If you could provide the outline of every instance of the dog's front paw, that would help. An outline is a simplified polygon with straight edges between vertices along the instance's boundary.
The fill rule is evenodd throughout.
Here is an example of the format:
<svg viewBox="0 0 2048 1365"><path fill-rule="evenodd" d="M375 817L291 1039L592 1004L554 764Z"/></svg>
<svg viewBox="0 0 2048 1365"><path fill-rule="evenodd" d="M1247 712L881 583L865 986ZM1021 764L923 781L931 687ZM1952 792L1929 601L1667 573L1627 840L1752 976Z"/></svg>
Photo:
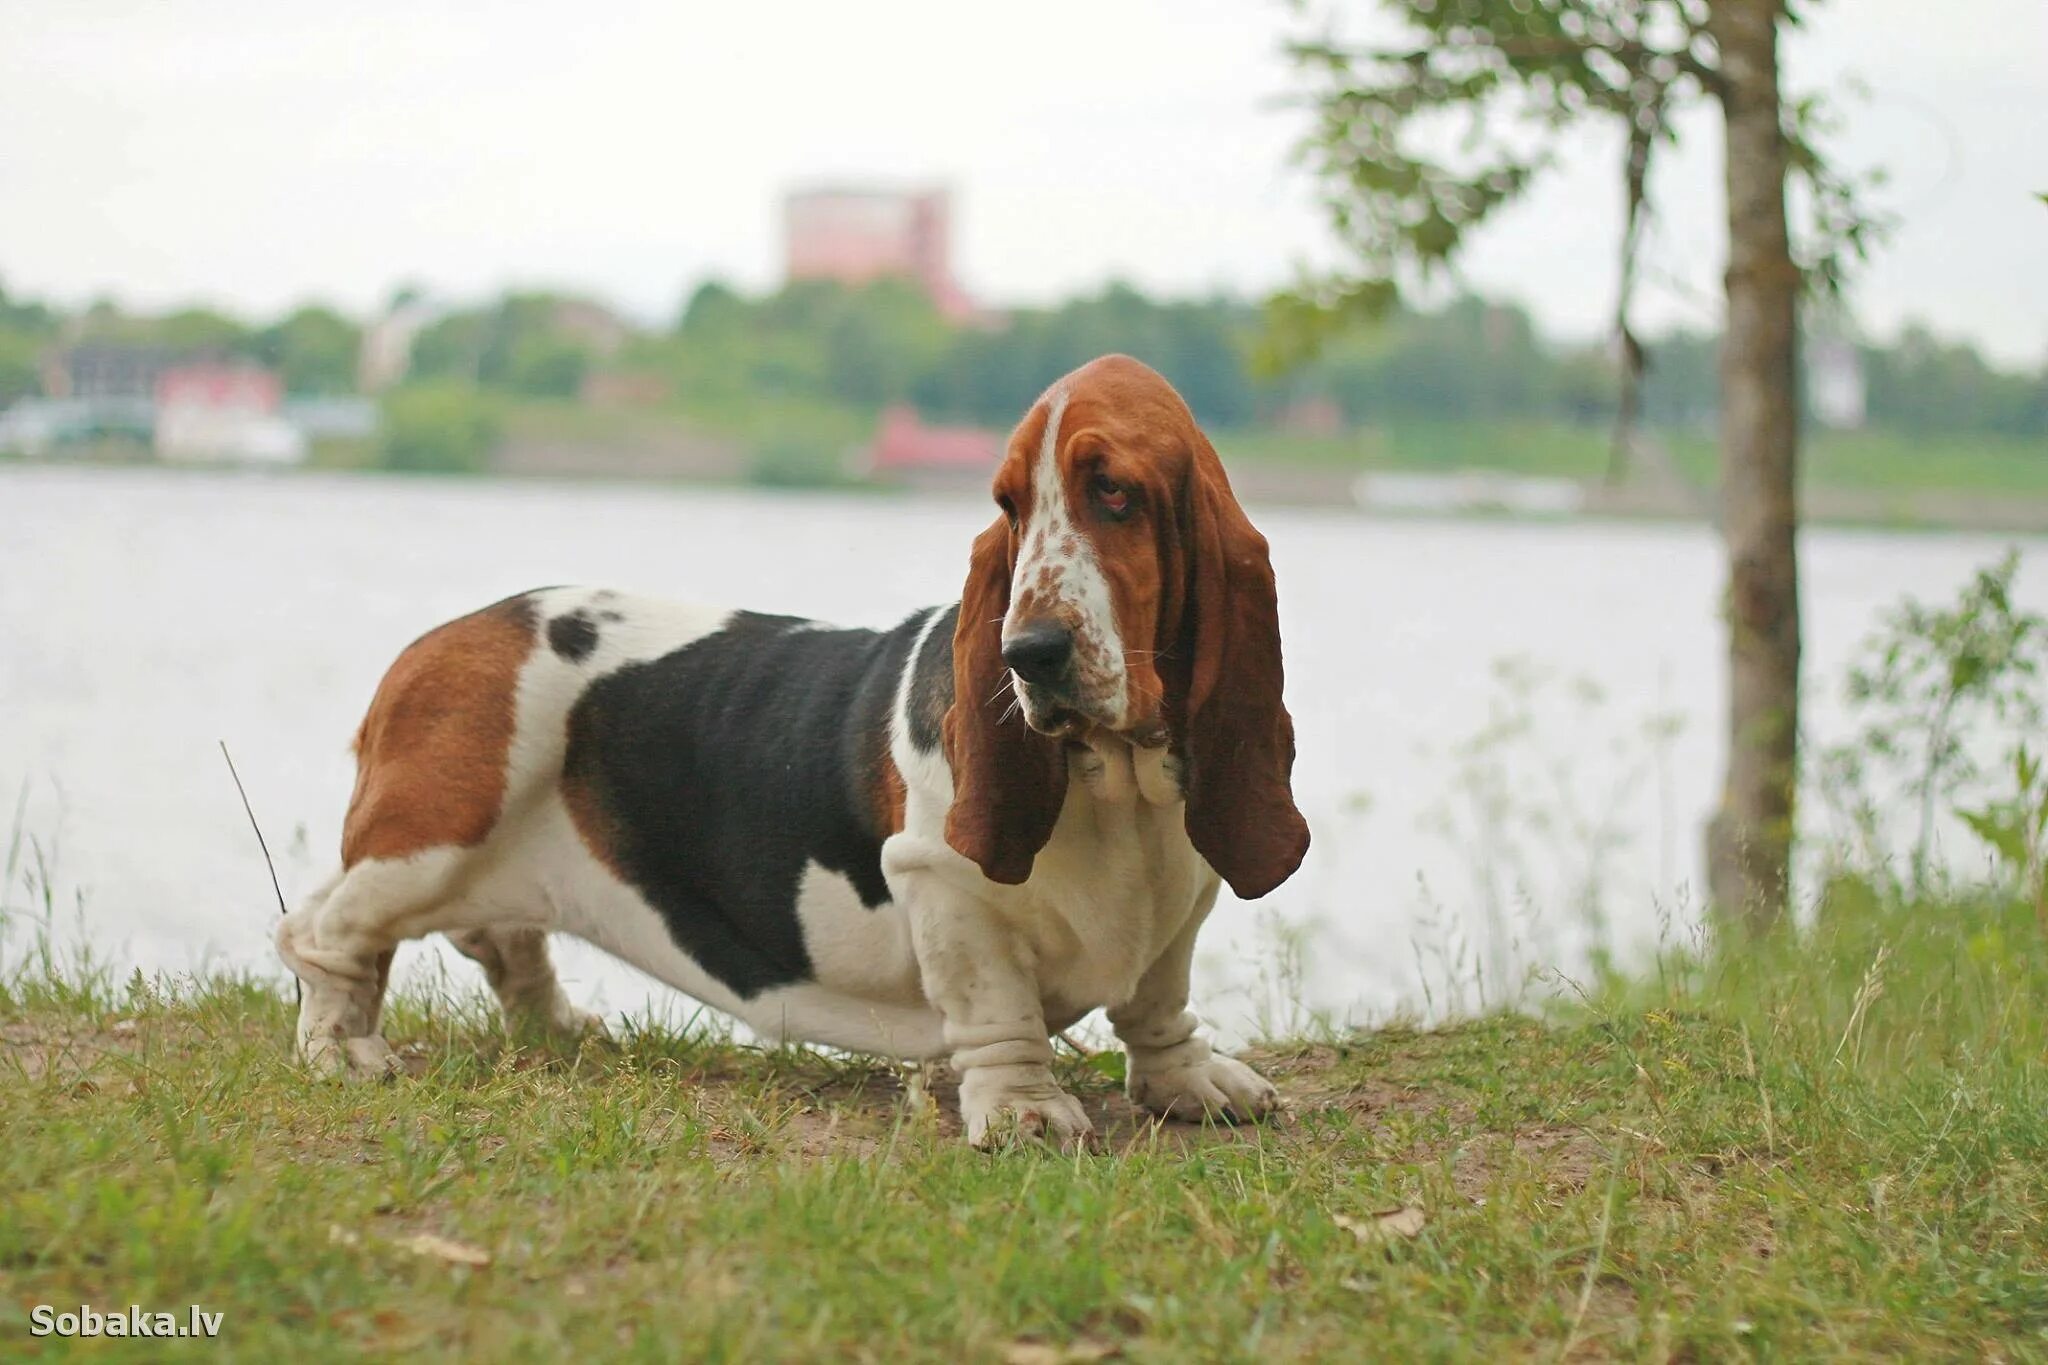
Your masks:
<svg viewBox="0 0 2048 1365"><path fill-rule="evenodd" d="M1191 1122L1213 1119L1241 1122L1255 1121L1277 1111L1280 1101L1276 1088L1250 1067L1233 1058L1212 1054L1200 1061L1184 1066L1153 1070L1134 1067L1128 1088L1133 1102L1162 1117Z"/></svg>
<svg viewBox="0 0 2048 1365"><path fill-rule="evenodd" d="M969 1143L980 1149L1000 1148L1027 1141L1049 1143L1064 1151L1089 1149L1095 1145L1095 1129L1077 1100L1060 1088L1046 1067L972 1068L961 1078L960 1107Z"/></svg>
<svg viewBox="0 0 2048 1365"><path fill-rule="evenodd" d="M301 1056L314 1075L327 1079L353 1081L388 1079L403 1074L403 1063L381 1036L373 1035L343 1038L325 1035L306 1038L301 1044Z"/></svg>

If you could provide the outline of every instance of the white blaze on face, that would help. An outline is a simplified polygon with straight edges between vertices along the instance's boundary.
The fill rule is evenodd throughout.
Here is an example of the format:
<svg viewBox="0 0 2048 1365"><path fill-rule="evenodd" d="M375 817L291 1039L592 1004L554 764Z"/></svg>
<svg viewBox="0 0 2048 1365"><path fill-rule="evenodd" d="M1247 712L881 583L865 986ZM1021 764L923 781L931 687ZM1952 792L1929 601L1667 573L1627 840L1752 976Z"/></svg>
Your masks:
<svg viewBox="0 0 2048 1365"><path fill-rule="evenodd" d="M1062 388L1047 396L1048 412L1044 436L1033 468L1028 519L1019 532L1020 548L1012 583L1011 606L1004 622L1005 638L1028 624L1051 618L1073 632L1075 663L1073 705L1095 721L1119 729L1128 723L1127 671L1108 581L1101 569L1091 538L1080 529L1073 511L1058 458L1060 426L1069 396ZM1024 693L1027 712L1037 715L1030 693Z"/></svg>

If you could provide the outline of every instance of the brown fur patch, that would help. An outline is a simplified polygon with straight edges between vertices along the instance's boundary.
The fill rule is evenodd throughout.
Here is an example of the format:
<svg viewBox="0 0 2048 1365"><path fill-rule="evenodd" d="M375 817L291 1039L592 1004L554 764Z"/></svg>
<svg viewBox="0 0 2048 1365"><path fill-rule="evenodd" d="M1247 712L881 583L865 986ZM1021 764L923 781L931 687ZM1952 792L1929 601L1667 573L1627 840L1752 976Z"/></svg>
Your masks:
<svg viewBox="0 0 2048 1365"><path fill-rule="evenodd" d="M593 763L576 761L582 751L572 737L569 759L565 763L560 785L561 794L577 835L591 855L621 882L631 883L626 861L619 853L623 840L620 821L606 802ZM577 712L577 725L585 727L581 735L586 745L599 733L597 727L604 723L602 713L593 718L586 712Z"/></svg>
<svg viewBox="0 0 2048 1365"><path fill-rule="evenodd" d="M954 701L943 722L944 745L954 782L954 798L947 815L945 837L949 846L978 865L990 880L1013 885L1027 880L1037 854L1049 840L1066 795L1067 765L1061 744L1033 731L1008 704L1007 669L1000 656L1000 623L1009 610L1012 532L1001 517L975 540L953 643Z"/></svg>
<svg viewBox="0 0 2048 1365"><path fill-rule="evenodd" d="M561 786L562 795L573 826L588 851L620 881L629 880L624 864L615 851L619 844L618 822L606 806L588 775L569 771L564 775Z"/></svg>
<svg viewBox="0 0 2048 1365"><path fill-rule="evenodd" d="M881 754L873 788L874 812L878 834L885 839L904 828L907 785L893 758L886 751Z"/></svg>
<svg viewBox="0 0 2048 1365"><path fill-rule="evenodd" d="M505 797L508 759L516 721L516 684L536 638L536 617L531 601L519 596L439 627L408 646L385 674L357 735L358 775L343 831L342 856L344 868L368 858L400 858L437 846L471 847L483 842L496 822Z"/></svg>

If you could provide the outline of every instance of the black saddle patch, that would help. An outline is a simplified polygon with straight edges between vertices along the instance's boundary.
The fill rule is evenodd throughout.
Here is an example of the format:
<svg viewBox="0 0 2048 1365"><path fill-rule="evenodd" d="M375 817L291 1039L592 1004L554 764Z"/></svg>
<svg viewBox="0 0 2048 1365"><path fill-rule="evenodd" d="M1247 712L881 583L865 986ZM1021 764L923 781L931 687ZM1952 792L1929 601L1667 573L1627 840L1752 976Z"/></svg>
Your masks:
<svg viewBox="0 0 2048 1365"><path fill-rule="evenodd" d="M922 751L935 750L942 742L944 716L953 702L952 644L960 607L956 604L941 611L913 668L906 708L906 715L909 737L914 747Z"/></svg>
<svg viewBox="0 0 2048 1365"><path fill-rule="evenodd" d="M660 913L676 946L742 998L815 978L795 906L804 870L812 862L846 877L869 909L887 902L877 808L896 688L925 612L889 631L829 629L787 617L738 612L721 631L658 658L625 666L591 684L570 714L562 785L586 839L606 845L594 850Z"/></svg>
<svg viewBox="0 0 2048 1365"><path fill-rule="evenodd" d="M578 663L588 657L595 648L599 637L597 627L587 612L581 608L553 619L548 623L547 634L550 646L558 656L572 663Z"/></svg>

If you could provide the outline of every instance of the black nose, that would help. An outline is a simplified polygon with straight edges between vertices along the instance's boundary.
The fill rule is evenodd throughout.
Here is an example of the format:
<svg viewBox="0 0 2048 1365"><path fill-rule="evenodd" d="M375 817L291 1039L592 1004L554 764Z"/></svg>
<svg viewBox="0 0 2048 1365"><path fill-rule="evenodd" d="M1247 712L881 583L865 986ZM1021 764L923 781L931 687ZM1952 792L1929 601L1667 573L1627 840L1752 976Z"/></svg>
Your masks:
<svg viewBox="0 0 2048 1365"><path fill-rule="evenodd" d="M1004 639L1001 648L1003 660L1025 683L1048 684L1058 682L1064 676L1073 655L1073 637L1067 629L1055 623L1043 622L1026 626Z"/></svg>

